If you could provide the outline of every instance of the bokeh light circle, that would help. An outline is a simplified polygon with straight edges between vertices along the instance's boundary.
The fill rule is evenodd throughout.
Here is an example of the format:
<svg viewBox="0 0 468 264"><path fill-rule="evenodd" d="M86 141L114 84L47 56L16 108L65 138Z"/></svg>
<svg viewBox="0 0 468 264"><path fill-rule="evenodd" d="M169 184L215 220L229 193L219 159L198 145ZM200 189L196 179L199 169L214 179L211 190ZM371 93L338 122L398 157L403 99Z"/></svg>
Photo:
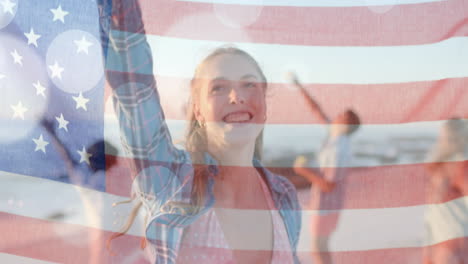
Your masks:
<svg viewBox="0 0 468 264"><path fill-rule="evenodd" d="M3 0L0 3L0 30L8 25L9 25L14 18L16 14L18 6L19 0L8 0L4 3L3 4ZM11 6L11 11L10 8L7 10L6 10L4 5L8 2L8 3L12 3Z"/></svg>
<svg viewBox="0 0 468 264"><path fill-rule="evenodd" d="M263 9L263 0L249 0L249 4L247 5L218 4L216 0L213 3L213 11L218 19L225 25L230 27L237 28L242 28L247 27L251 25L257 21L261 14Z"/></svg>
<svg viewBox="0 0 468 264"><path fill-rule="evenodd" d="M84 92L92 89L102 80L104 72L102 60L102 52L99 41L91 34L87 32L79 30L69 30L59 35L53 40L48 49L46 59L47 69L51 80L58 88L68 93L76 94L80 92ZM56 64L62 69L61 78L54 76L50 67ZM81 45L82 49L77 43L89 43L86 45Z"/></svg>
<svg viewBox="0 0 468 264"><path fill-rule="evenodd" d="M394 8L397 0L386 0L386 4L384 5L375 5L375 0L367 0L367 6L370 11L377 14L382 14L386 13Z"/></svg>

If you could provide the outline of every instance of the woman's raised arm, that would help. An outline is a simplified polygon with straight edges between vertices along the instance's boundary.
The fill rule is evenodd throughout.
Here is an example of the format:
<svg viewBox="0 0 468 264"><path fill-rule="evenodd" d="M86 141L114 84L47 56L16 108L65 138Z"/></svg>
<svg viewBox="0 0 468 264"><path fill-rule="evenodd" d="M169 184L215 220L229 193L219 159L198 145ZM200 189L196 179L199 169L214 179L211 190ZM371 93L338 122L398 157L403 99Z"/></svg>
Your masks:
<svg viewBox="0 0 468 264"><path fill-rule="evenodd" d="M145 162L160 162L167 163L180 162L184 155L173 146L169 131L167 127L156 86L156 82L153 73L153 63L151 51L145 33L141 10L137 0L98 0L100 20L101 41L104 55L104 62L107 80L112 88L115 108L119 121L123 147L136 159L137 172L146 167Z"/></svg>

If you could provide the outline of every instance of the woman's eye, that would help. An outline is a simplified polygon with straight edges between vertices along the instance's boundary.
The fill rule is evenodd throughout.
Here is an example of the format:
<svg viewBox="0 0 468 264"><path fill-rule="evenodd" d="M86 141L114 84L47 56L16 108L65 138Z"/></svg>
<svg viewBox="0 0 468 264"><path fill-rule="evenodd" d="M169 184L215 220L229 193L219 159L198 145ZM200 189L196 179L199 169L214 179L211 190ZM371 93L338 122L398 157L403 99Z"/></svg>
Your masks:
<svg viewBox="0 0 468 264"><path fill-rule="evenodd" d="M220 85L216 85L212 87L211 90L212 93L217 93L222 92L225 88L225 86Z"/></svg>
<svg viewBox="0 0 468 264"><path fill-rule="evenodd" d="M244 84L244 87L249 88L253 88L257 87L257 84L253 82L248 82Z"/></svg>

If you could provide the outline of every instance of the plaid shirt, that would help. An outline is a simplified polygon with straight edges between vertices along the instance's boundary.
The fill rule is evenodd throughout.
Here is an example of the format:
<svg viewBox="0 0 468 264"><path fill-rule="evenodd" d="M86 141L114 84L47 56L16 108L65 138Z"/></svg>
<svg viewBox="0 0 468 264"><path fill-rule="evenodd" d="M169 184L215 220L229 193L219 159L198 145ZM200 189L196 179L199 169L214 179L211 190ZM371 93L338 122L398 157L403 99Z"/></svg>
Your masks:
<svg viewBox="0 0 468 264"><path fill-rule="evenodd" d="M173 144L160 103L153 72L151 51L146 39L141 13L137 0L99 0L102 47L104 52L107 79L113 90L113 97L120 126L123 147L132 155L134 168L137 174L133 184L133 192L141 201L149 214L146 229L146 237L153 245L151 249L156 263L175 263L184 229L214 205L213 185L217 170L216 162L209 154L205 153L205 163L208 167L208 178L204 205L196 212L189 211L194 170L190 156L186 151L176 148ZM254 166L261 169L271 190L272 198L284 221L296 264L298 261L296 251L301 225L301 212L294 186L286 179L264 169L258 161L253 161Z"/></svg>

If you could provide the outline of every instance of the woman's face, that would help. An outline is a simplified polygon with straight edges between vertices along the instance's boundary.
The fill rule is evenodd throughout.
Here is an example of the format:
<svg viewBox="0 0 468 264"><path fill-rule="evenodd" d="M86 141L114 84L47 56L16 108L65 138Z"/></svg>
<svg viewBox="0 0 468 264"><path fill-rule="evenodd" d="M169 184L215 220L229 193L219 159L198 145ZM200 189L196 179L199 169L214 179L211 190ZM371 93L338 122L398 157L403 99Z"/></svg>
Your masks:
<svg viewBox="0 0 468 264"><path fill-rule="evenodd" d="M223 54L215 57L206 62L198 72L197 80L199 87L197 104L195 106L195 115L197 120L206 126L207 135L210 141L218 141L218 143L226 145L237 144L244 144L250 141L255 141L257 137L263 128L266 117L265 88L266 86L258 69L253 63L242 55L232 54Z"/></svg>

